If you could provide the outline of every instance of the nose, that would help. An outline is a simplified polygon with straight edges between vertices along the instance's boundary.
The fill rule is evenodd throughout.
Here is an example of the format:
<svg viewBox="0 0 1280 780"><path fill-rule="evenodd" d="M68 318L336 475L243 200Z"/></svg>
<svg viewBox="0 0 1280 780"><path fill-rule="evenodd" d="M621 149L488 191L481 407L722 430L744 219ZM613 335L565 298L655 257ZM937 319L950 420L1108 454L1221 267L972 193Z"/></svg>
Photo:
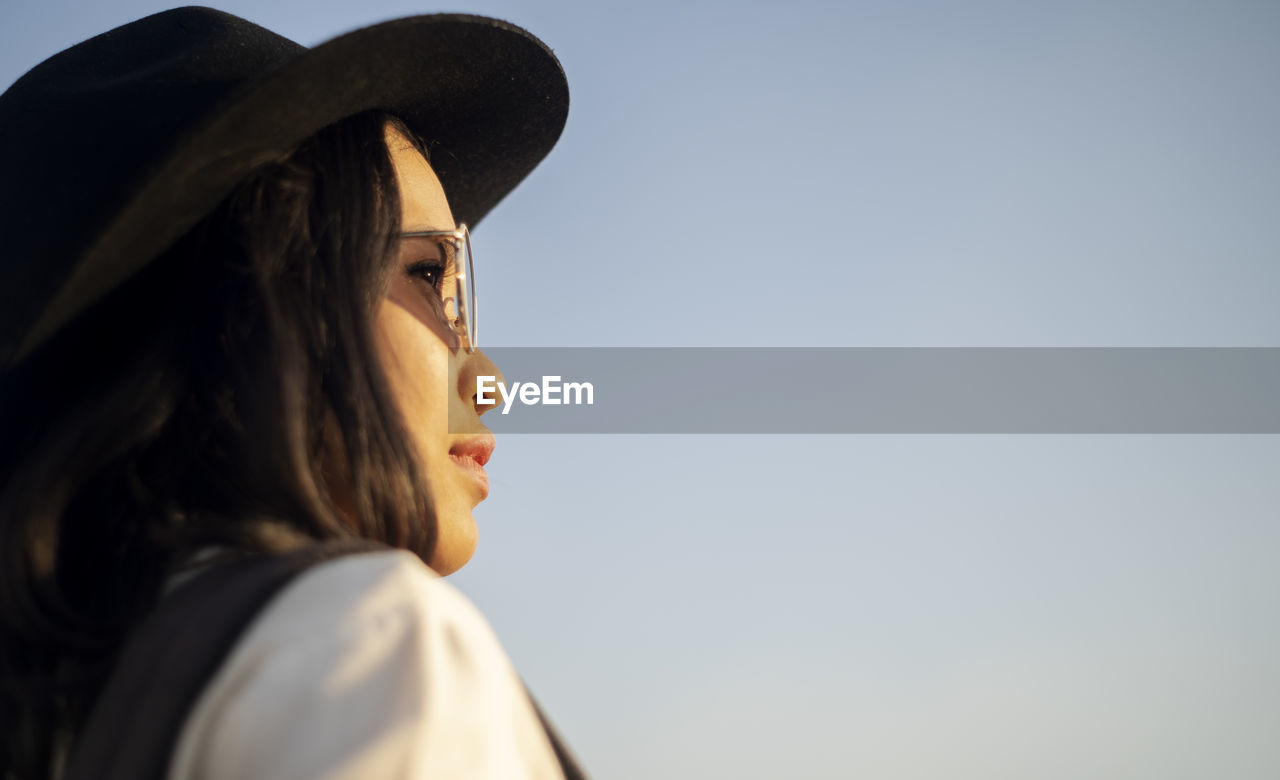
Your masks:
<svg viewBox="0 0 1280 780"><path fill-rule="evenodd" d="M470 353L460 349L457 354L457 358L460 362L457 389L460 396L479 416L496 407L497 403L479 404L478 377L492 377L492 380L485 380L489 387L495 387L497 383L505 383L505 379L500 370L488 357L484 352L478 349ZM488 397L492 401L495 395L489 392Z"/></svg>

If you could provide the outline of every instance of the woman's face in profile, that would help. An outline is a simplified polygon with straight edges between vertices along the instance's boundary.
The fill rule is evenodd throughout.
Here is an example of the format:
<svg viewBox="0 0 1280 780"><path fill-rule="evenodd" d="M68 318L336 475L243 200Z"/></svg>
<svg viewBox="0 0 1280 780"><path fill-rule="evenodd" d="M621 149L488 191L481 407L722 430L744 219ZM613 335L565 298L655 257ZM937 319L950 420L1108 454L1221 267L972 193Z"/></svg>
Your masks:
<svg viewBox="0 0 1280 780"><path fill-rule="evenodd" d="M429 566L444 576L465 565L475 550L477 531L471 511L488 494L488 480L482 467L493 447L493 435L480 423L479 413L493 406L476 407L474 400L477 375L500 375L495 366L478 350L470 354L460 348L451 361L451 334L440 318L440 298L454 296L456 271L450 258L433 251L422 257L424 242L404 241L387 295L377 310L375 327L379 357L423 468L437 514L438 538ZM397 130L388 124L386 137L401 196L401 231L454 230L455 222L440 182L422 154Z"/></svg>

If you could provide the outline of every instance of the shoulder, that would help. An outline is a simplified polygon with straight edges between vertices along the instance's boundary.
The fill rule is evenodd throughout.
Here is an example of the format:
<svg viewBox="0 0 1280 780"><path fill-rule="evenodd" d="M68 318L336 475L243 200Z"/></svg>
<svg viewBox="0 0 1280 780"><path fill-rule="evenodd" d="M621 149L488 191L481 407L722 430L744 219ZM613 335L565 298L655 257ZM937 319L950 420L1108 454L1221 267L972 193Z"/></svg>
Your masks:
<svg viewBox="0 0 1280 780"><path fill-rule="evenodd" d="M392 631L398 622L419 630L437 627L465 631L472 639L497 646L491 627L472 603L463 594L407 551L389 550L345 555L312 567L291 583L267 605L244 639L253 640L257 634L281 642L327 637L337 640L367 640L371 633Z"/></svg>
<svg viewBox="0 0 1280 780"><path fill-rule="evenodd" d="M460 776L471 777L561 777L554 754L520 680L486 620L468 599L409 552L389 551L344 556L309 569L265 607L205 689L185 723L170 769L170 777L322 777L331 778Z"/></svg>

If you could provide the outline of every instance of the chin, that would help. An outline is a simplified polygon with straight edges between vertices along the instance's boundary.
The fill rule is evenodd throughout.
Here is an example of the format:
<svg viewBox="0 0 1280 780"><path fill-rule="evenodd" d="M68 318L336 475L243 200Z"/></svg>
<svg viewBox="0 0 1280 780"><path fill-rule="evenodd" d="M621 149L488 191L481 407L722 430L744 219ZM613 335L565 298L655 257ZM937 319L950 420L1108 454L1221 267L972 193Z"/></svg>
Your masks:
<svg viewBox="0 0 1280 780"><path fill-rule="evenodd" d="M438 575L445 576L451 574L462 568L472 557L477 545L477 530L475 522L470 513L466 513L465 517L442 522L439 527L437 541L428 564Z"/></svg>

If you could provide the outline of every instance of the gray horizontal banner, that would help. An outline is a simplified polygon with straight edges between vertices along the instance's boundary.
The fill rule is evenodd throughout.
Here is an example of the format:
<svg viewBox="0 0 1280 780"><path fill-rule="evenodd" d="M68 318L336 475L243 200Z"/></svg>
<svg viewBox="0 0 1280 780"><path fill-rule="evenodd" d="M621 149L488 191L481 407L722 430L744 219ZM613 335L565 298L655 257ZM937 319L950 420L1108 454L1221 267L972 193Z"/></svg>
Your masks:
<svg viewBox="0 0 1280 780"><path fill-rule="evenodd" d="M474 379L482 398L494 401L482 421L496 433L801 433L1280 433L1280 348L497 348L483 350L502 374ZM458 380L470 383L475 360ZM451 431L468 428L451 419Z"/></svg>

